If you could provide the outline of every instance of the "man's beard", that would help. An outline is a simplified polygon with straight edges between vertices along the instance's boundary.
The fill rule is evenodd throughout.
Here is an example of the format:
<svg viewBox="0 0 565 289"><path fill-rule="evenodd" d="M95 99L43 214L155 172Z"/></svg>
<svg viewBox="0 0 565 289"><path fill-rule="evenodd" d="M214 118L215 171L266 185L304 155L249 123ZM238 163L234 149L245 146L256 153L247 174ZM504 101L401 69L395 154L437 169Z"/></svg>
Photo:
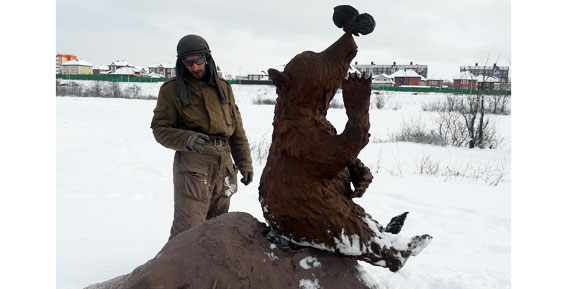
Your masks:
<svg viewBox="0 0 565 289"><path fill-rule="evenodd" d="M193 77L199 80L202 80L205 76L205 70L204 68L199 70L194 71L190 71L189 69L190 74L191 73Z"/></svg>

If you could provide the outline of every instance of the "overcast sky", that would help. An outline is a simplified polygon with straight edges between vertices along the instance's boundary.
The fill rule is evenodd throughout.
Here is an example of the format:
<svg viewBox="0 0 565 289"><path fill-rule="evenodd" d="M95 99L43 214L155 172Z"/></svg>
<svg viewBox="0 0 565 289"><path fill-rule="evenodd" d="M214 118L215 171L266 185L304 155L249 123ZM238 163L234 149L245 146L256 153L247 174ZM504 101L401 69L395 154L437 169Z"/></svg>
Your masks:
<svg viewBox="0 0 565 289"><path fill-rule="evenodd" d="M177 41L184 35L195 34L203 36L208 42L215 60L225 74L244 74L252 70L263 70L285 64L298 53L307 50L318 52L326 48L344 33L332 23L333 7L344 4L352 5L362 13L370 13L376 21L375 31L368 35L355 38L360 50L355 59L359 64L367 64L372 61L378 64L406 64L410 62L428 65L428 75L450 78L458 72L460 65L489 64L496 63L502 66L511 66L510 0L479 0L465 1L443 0L415 0L305 1L287 0L272 1L266 0L236 1L223 0L193 1L101 0L95 2L82 0L57 0L56 5L56 53L72 54L95 65L108 64L115 60L126 60L132 64L146 66L159 62L175 62Z"/></svg>

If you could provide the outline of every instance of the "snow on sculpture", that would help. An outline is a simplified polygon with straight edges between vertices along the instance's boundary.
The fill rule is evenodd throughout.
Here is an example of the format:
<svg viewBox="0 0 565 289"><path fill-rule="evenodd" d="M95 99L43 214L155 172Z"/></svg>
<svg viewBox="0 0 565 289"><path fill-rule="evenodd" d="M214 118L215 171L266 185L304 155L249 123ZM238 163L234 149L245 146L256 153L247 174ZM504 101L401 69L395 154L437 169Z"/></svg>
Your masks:
<svg viewBox="0 0 565 289"><path fill-rule="evenodd" d="M351 199L363 195L373 178L371 172L357 157L362 148L369 142L369 107L371 91L371 75L346 75L350 64L357 52L357 46L352 36L371 34L376 24L369 14L360 14L352 6L342 5L334 8L333 22L346 33L323 52L317 53L306 51L296 55L285 67L283 72L269 68L268 73L276 87L278 96L274 115L272 142L266 166L261 177L259 189L259 199L263 208L264 216L278 237L298 245L309 246L349 256L366 261L374 265L386 267L396 273L410 256L414 256L430 243L432 237L424 235L407 238L397 235L404 223L407 213L394 217L386 227L382 226ZM325 117L331 101L341 84L343 93L343 101L348 119L344 130L340 135Z"/></svg>

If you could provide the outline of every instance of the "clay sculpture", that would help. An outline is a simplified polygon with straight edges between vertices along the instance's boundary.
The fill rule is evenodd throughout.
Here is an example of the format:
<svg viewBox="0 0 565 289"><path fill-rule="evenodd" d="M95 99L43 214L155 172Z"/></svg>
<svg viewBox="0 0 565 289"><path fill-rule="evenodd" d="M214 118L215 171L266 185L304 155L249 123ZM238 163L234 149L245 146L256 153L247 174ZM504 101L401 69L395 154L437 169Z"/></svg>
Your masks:
<svg viewBox="0 0 565 289"><path fill-rule="evenodd" d="M373 179L370 170L356 157L369 141L369 110L371 90L371 75L347 74L350 63L357 53L357 46L352 35L366 35L373 31L376 23L369 14L360 14L352 6L342 5L334 8L333 22L345 31L344 35L321 53L306 51L297 55L287 64L282 72L269 68L268 73L276 87L278 96L274 115L272 142L267 162L260 179L259 196L265 218L278 237L297 245L314 247L362 260L378 266L386 267L396 273L409 257L417 255L432 239L428 234L409 238L397 234L404 223L407 213L394 217L386 227L382 226L351 199L361 197ZM330 103L341 84L343 100L348 120L343 132L339 134L326 117Z"/></svg>

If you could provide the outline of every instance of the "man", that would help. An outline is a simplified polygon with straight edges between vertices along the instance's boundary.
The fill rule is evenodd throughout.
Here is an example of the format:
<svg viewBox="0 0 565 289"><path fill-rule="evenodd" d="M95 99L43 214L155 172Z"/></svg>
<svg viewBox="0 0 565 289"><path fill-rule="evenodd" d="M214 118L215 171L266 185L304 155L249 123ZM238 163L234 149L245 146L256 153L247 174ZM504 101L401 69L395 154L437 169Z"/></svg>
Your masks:
<svg viewBox="0 0 565 289"><path fill-rule="evenodd" d="M188 35L180 39L177 48L176 77L164 83L160 89L151 125L155 139L164 146L176 151L173 166L174 200L174 218L169 239L180 233L206 220L228 212L230 198L237 190L237 173L239 168L243 177L240 181L247 186L253 179L253 173L250 149L230 84L223 79L218 77L216 67L207 43L202 37L195 35Z"/></svg>

